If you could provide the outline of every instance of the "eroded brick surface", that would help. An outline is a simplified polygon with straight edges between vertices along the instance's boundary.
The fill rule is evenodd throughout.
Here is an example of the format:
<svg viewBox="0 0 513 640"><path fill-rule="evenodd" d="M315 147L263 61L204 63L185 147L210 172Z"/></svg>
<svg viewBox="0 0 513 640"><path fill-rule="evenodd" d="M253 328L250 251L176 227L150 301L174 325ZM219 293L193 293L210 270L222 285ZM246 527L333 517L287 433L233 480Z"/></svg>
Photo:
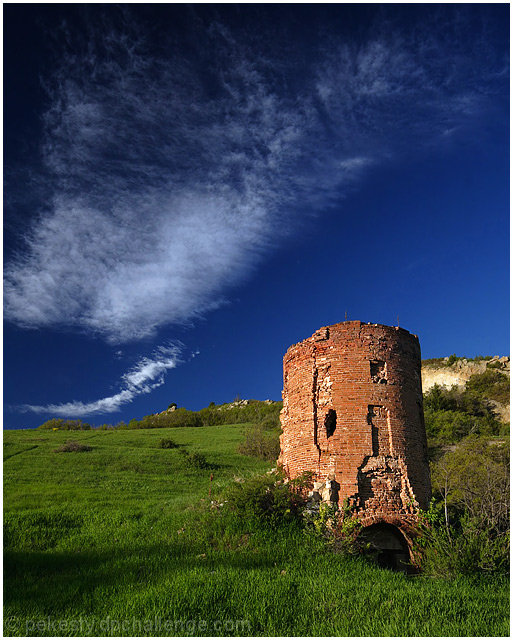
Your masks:
<svg viewBox="0 0 513 640"><path fill-rule="evenodd" d="M377 518L400 517L405 521L415 513L417 507L427 508L431 491L422 401L420 348L418 338L401 328L350 321L319 329L312 337L290 347L284 357L284 379L280 463L292 478L305 471L313 471L318 483L334 482L339 503L346 499L355 512L370 522Z"/></svg>

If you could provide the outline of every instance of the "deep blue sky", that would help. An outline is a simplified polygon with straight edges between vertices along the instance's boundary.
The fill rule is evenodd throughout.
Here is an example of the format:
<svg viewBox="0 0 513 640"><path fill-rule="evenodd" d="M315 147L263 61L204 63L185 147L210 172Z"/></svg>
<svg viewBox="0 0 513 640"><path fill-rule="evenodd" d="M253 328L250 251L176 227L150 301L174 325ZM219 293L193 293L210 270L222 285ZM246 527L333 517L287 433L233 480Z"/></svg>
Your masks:
<svg viewBox="0 0 513 640"><path fill-rule="evenodd" d="M350 318L401 326L419 335L423 356L509 354L509 5L193 5L114 6L4 5L4 427L35 427L51 416L79 417L94 424L119 422L165 409L171 401L192 409L241 397L280 399L282 383L282 357L289 345L310 336L318 327Z"/></svg>

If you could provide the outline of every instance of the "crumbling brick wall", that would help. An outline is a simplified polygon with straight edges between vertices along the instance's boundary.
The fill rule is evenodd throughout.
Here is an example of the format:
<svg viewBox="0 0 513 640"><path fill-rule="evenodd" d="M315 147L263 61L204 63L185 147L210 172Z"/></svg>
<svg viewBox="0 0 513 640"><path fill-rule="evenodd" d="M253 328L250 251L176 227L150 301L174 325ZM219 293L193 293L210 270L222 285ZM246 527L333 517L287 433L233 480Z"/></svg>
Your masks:
<svg viewBox="0 0 513 640"><path fill-rule="evenodd" d="M431 490L422 402L420 349L418 337L401 328L351 321L319 329L312 337L290 347L284 357L284 379L280 463L292 478L305 471L313 471L317 482L331 481L337 487L339 504L346 499L355 512L368 519L380 516L407 516L414 513L418 507L427 508Z"/></svg>

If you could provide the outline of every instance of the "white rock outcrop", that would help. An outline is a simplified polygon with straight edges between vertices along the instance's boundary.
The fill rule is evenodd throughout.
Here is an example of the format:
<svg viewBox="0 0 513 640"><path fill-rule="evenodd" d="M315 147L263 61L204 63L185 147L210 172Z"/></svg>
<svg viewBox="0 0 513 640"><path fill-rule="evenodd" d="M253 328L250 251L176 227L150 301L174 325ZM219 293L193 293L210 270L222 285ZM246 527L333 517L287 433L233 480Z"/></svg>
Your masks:
<svg viewBox="0 0 513 640"><path fill-rule="evenodd" d="M436 384L448 388L455 386L464 387L466 383L472 375L485 372L487 367L496 363L500 364L499 372L510 375L510 358L507 356L494 356L491 360L469 361L463 358L458 360L451 365L443 364L431 364L423 365L421 371L423 394Z"/></svg>

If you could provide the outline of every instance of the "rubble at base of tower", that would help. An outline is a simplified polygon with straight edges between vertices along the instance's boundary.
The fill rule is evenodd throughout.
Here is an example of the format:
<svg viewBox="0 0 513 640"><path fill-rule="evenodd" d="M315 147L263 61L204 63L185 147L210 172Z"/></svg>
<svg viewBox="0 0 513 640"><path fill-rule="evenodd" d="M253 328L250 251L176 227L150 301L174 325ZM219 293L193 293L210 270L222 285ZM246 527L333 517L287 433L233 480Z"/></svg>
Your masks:
<svg viewBox="0 0 513 640"><path fill-rule="evenodd" d="M314 514L319 512L321 502L331 505L338 506L339 490L340 486L335 479L327 479L324 481L317 481L313 483L313 489L308 492L308 496L306 512L309 514Z"/></svg>

